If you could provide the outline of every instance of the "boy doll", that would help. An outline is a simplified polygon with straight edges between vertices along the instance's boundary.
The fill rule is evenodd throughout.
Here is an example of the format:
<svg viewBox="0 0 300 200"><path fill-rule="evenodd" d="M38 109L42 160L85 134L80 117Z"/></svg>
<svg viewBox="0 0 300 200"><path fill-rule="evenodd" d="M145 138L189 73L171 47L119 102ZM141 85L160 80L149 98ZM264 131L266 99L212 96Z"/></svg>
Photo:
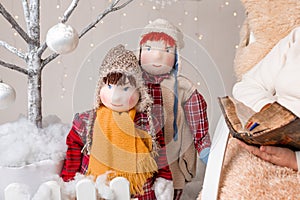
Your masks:
<svg viewBox="0 0 300 200"><path fill-rule="evenodd" d="M152 101L146 90L142 77L142 73L138 61L133 52L125 49L123 45L119 45L111 49L105 57L100 68L99 79L95 95L96 99L94 109L80 114L76 114L74 119L72 128L67 138L68 149L66 155L66 159L61 174L64 181L68 181L74 178L75 174L78 172L96 177L109 171L106 179L110 180L118 176L126 177L130 183L130 191L132 195L143 194L143 186L147 179L153 176L153 173L157 171L157 166L152 156L153 152L152 143L152 134L138 128L134 122L135 118L139 118L139 112L151 112L150 108ZM149 113L148 117L150 127L152 127L151 118Z"/></svg>
<svg viewBox="0 0 300 200"><path fill-rule="evenodd" d="M174 190L173 199L180 199L186 182L190 182L196 173L197 152L200 159L206 164L211 143L208 131L208 123L206 111L207 105L203 97L197 90L195 86L186 78L179 74L181 67L179 49L184 48L183 35L180 30L169 22L163 19L157 19L143 29L140 41L140 52L139 59L143 73L143 77L148 87L148 91L154 100L152 110L152 117L157 140L160 146L159 155L156 160L158 165L158 172L153 179L161 180L161 178L168 180L172 180ZM159 196L157 190L146 189L148 197L152 195L152 199ZM155 180L147 181L146 187L150 188ZM172 198L173 190L168 198Z"/></svg>

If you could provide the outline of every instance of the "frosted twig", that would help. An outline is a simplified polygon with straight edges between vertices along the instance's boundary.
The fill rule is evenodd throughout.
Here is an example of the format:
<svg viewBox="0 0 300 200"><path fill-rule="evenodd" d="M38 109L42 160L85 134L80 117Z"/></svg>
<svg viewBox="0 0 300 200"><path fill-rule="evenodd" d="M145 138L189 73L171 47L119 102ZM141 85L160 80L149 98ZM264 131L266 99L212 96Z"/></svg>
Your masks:
<svg viewBox="0 0 300 200"><path fill-rule="evenodd" d="M40 0L30 0L29 10L30 14L30 22L29 32L28 32L30 37L33 38L36 43L35 44L33 48L35 48L39 46L40 44Z"/></svg>
<svg viewBox="0 0 300 200"><path fill-rule="evenodd" d="M27 31L29 31L30 23L30 15L29 8L27 0L22 0L23 9L24 13L25 20L27 27Z"/></svg>
<svg viewBox="0 0 300 200"><path fill-rule="evenodd" d="M7 68L20 72L24 74L28 75L28 70L25 69L14 64L3 62L5 61L0 60L0 65Z"/></svg>
<svg viewBox="0 0 300 200"><path fill-rule="evenodd" d="M28 58L26 56L25 53L20 52L22 51L16 50L18 49L14 47L5 42L0 40L0 46L2 46L12 53L17 55L19 57L25 60Z"/></svg>
<svg viewBox="0 0 300 200"><path fill-rule="evenodd" d="M115 0L114 2L110 4L110 6L97 16L96 20L92 22L87 26L83 29L79 35L79 39L80 38L84 35L98 23L102 19L108 14L112 12L116 11L124 7L129 4L129 3L133 1L134 0L128 0L124 3L119 6L115 7L119 2L121 0Z"/></svg>
<svg viewBox="0 0 300 200"><path fill-rule="evenodd" d="M50 62L60 55L61 54L55 53L52 54L46 58L47 59L42 60L41 66L41 70L43 70L44 67Z"/></svg>
<svg viewBox="0 0 300 200"><path fill-rule="evenodd" d="M10 14L10 12L9 14L0 2L0 12L3 16L12 26L12 28L14 28L25 41L29 44L33 44L34 42L35 41L31 39L28 35L20 26L14 19Z"/></svg>
<svg viewBox="0 0 300 200"><path fill-rule="evenodd" d="M65 11L62 19L61 22L64 23L68 20L70 16L73 12L77 6L79 1L80 0L73 0L67 10Z"/></svg>

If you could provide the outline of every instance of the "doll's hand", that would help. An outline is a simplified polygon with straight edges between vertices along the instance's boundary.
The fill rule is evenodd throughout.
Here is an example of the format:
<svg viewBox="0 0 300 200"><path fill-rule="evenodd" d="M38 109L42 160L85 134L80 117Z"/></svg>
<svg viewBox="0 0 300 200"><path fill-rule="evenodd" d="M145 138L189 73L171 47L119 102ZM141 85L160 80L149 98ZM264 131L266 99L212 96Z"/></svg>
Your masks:
<svg viewBox="0 0 300 200"><path fill-rule="evenodd" d="M155 195L157 199L158 200L172 199L173 195L174 195L173 182L170 180L165 179L160 177L159 177L155 180L154 187Z"/></svg>
<svg viewBox="0 0 300 200"><path fill-rule="evenodd" d="M209 156L210 150L209 146L208 148L203 149L199 154L199 157L201 161L205 164L207 164Z"/></svg>
<svg viewBox="0 0 300 200"><path fill-rule="evenodd" d="M296 156L295 152L287 148L284 148L272 146L262 146L259 148L254 146L248 145L242 141L238 140L238 144L245 149L256 156L266 161L282 167L288 167L292 169L297 171L298 169L297 163Z"/></svg>
<svg viewBox="0 0 300 200"><path fill-rule="evenodd" d="M105 184L106 180L106 174L102 175L101 175L97 177L96 182L96 186L98 193L99 194L101 198L107 199L109 200L114 198L114 196L113 192L111 188Z"/></svg>

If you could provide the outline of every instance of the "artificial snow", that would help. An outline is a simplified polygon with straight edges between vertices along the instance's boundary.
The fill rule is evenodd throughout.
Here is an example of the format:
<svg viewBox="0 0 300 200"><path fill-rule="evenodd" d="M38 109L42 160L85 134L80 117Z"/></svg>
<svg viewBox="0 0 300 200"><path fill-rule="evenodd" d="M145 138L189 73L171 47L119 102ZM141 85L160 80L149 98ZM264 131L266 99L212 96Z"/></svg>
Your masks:
<svg viewBox="0 0 300 200"><path fill-rule="evenodd" d="M59 161L64 159L65 154L67 147L65 143L66 137L70 129L70 125L63 124L59 118L55 116L49 116L44 118L43 123L43 128L41 129L37 128L34 124L30 123L24 116L20 116L17 121L0 125L0 166L18 167L33 163L42 160L51 159Z"/></svg>

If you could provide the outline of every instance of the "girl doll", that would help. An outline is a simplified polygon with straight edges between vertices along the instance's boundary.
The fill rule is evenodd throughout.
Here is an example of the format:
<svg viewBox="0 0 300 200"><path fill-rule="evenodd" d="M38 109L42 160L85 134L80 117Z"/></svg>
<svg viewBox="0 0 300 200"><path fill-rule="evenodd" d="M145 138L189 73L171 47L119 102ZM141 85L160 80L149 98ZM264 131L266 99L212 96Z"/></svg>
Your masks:
<svg viewBox="0 0 300 200"><path fill-rule="evenodd" d="M140 63L143 73L143 77L148 87L148 91L154 101L152 112L157 140L160 146L159 155L157 159L158 168L158 172L151 181L147 182L148 188L151 188L155 179L160 180L162 178L173 182L173 188L169 195L166 199L176 199L180 199L184 187L186 182L190 182L196 173L197 152L200 159L205 163L207 163L210 145L211 144L208 132L208 123L206 111L207 105L202 95L197 91L195 86L187 79L178 73L181 67L179 51L183 46L183 35L180 30L169 22L162 19L157 19L145 27L141 36L140 43ZM155 192L151 190L153 198L158 197L158 187L155 186ZM150 190L148 195L150 196Z"/></svg>
<svg viewBox="0 0 300 200"><path fill-rule="evenodd" d="M106 179L110 180L118 176L126 177L130 183L130 191L132 195L143 194L143 186L147 179L152 177L153 173L157 171L157 166L152 156L154 152L152 140L151 129L149 134L144 130L146 127L137 128L134 120L139 117L139 112L150 112L150 106L152 102L143 83L141 71L136 56L131 52L120 45L111 49L105 57L100 68L99 80L96 91L96 104L93 110L80 114L76 114L72 128L67 138L68 149L66 155L66 159L60 176L66 181L73 179L77 172L96 177L109 171ZM147 115L150 123L150 128L152 125L150 115Z"/></svg>

